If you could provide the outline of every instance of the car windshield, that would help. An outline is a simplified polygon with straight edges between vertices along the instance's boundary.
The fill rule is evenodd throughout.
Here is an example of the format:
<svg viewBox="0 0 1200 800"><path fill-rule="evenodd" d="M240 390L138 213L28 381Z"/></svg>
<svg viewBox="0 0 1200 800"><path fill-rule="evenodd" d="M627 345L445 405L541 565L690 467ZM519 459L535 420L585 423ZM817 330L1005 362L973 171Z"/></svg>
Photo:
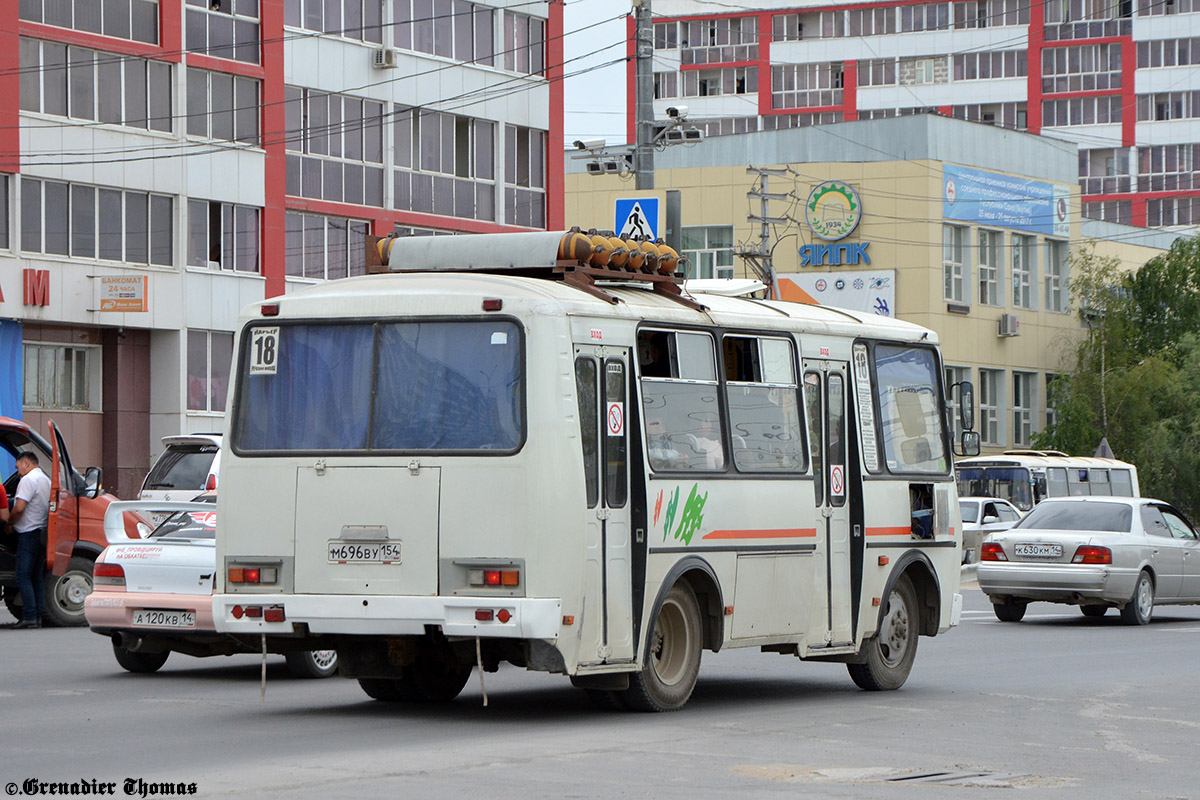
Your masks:
<svg viewBox="0 0 1200 800"><path fill-rule="evenodd" d="M210 511L182 511L174 513L165 520L150 534L149 538L160 539L215 539L216 521L215 507ZM210 503L215 504L215 495L197 498L196 502Z"/></svg>
<svg viewBox="0 0 1200 800"><path fill-rule="evenodd" d="M960 516L964 522L973 522L977 519L977 515L979 504L973 501L960 501Z"/></svg>
<svg viewBox="0 0 1200 800"><path fill-rule="evenodd" d="M1014 527L1022 529L1050 530L1094 531L1127 533L1131 530L1132 508L1125 504L1102 502L1064 502L1044 501L1038 505Z"/></svg>

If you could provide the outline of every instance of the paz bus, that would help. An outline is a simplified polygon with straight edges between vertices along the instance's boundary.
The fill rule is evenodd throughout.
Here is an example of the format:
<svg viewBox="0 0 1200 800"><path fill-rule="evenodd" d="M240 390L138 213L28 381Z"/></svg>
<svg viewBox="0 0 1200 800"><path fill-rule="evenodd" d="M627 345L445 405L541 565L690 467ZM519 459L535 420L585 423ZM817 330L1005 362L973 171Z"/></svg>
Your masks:
<svg viewBox="0 0 1200 800"><path fill-rule="evenodd" d="M1047 497L1094 496L1116 496L1137 497L1140 493L1136 466L1125 462L1108 458L1070 456L1059 451L1011 450L997 456L981 456L959 460L957 464L958 490L961 496L994 497L1006 499L1025 512Z"/></svg>
<svg viewBox="0 0 1200 800"><path fill-rule="evenodd" d="M846 664L854 682L868 690L897 689L911 673L919 637L944 633L960 619L961 530L951 452L979 450L975 431L952 444L936 334L914 324L830 308L684 292L674 274L677 258L671 249L572 231L383 240L374 244L376 274L334 281L253 305L240 318L225 442L214 616L218 628L234 635L304 639L306 648L337 648L341 672L377 700L452 700L474 671L494 672L500 663L566 675L601 707L660 711L680 708L693 692L703 651L740 647Z"/></svg>

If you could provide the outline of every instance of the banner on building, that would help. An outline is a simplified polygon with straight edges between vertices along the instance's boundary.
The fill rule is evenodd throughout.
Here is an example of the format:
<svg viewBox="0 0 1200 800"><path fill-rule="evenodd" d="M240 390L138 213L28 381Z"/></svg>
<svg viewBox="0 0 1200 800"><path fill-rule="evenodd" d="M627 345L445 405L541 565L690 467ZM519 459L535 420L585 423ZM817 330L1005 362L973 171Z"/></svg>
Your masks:
<svg viewBox="0 0 1200 800"><path fill-rule="evenodd" d="M1069 187L987 171L947 164L943 168L943 217L948 220L1014 229L1054 236L1068 237L1070 233L1069 204Z"/></svg>
<svg viewBox="0 0 1200 800"><path fill-rule="evenodd" d="M148 312L148 276L99 276L99 311L104 312Z"/></svg>
<svg viewBox="0 0 1200 800"><path fill-rule="evenodd" d="M777 276L782 300L827 306L833 306L880 316L895 317L895 270L877 270L790 274Z"/></svg>
<svg viewBox="0 0 1200 800"><path fill-rule="evenodd" d="M6 380L0 380L0 416L22 420L23 400L23 348L21 323L13 321L0 321L0 375L7 376ZM0 477L10 476L16 466L12 456L4 450L0 450Z"/></svg>

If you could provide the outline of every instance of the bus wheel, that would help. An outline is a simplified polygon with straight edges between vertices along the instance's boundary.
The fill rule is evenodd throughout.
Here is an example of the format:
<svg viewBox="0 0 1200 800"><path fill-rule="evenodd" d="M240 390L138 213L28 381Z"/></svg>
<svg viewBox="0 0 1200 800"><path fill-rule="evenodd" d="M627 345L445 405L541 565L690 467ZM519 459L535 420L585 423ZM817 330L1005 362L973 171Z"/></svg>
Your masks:
<svg viewBox="0 0 1200 800"><path fill-rule="evenodd" d="M404 668L403 677L399 680L405 685L411 699L429 702L448 702L454 699L460 694L471 674L473 666L469 663L463 663L446 654L446 658L427 658L419 660L412 665Z"/></svg>
<svg viewBox="0 0 1200 800"><path fill-rule="evenodd" d="M402 679L380 678L359 678L358 682L365 693L374 700L386 702L398 702L413 699Z"/></svg>
<svg viewBox="0 0 1200 800"><path fill-rule="evenodd" d="M628 706L626 705L623 692L610 690L592 689L587 689L586 691L589 698L596 708L603 711L620 711L627 710Z"/></svg>
<svg viewBox="0 0 1200 800"><path fill-rule="evenodd" d="M681 708L689 698L695 686L701 661L702 627L699 605L691 588L684 583L678 583L670 589L657 613L649 642L644 666L640 672L631 675L630 688L623 693L626 703L631 709L645 711L672 711Z"/></svg>
<svg viewBox="0 0 1200 800"><path fill-rule="evenodd" d="M61 577L46 573L44 621L60 627L71 627L88 625L84 613L84 599L91 593L93 584L93 559L83 556L75 556L70 559L66 572Z"/></svg>
<svg viewBox="0 0 1200 800"><path fill-rule="evenodd" d="M891 590L882 609L877 634L863 644L864 662L847 664L851 678L860 688L873 691L897 689L905 683L914 662L918 641L918 618L915 594L908 576L901 576Z"/></svg>
<svg viewBox="0 0 1200 800"><path fill-rule="evenodd" d="M133 652L124 647L120 646L114 640L113 645L114 656L120 666L132 673L154 673L163 666L170 655L170 651L156 652Z"/></svg>

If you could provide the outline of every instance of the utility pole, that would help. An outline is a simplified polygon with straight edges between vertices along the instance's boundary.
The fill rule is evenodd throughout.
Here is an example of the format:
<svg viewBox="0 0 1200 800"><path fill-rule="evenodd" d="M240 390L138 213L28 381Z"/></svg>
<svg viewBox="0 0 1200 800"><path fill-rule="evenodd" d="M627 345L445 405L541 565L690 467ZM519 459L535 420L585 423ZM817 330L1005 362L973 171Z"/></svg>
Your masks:
<svg viewBox="0 0 1200 800"><path fill-rule="evenodd" d="M758 174L758 184L748 192L748 199L760 199L760 214L748 214L748 220L760 222L759 244L757 249L738 250L735 254L745 260L756 275L770 289L772 298L779 299L778 281L773 263L773 252L774 246L770 244L770 224L784 224L794 221L788 216L774 217L769 215L769 201L774 200L784 201L793 198L792 193L772 193L768 191L768 176L788 176L791 170L749 166L746 174Z"/></svg>
<svg viewBox="0 0 1200 800"><path fill-rule="evenodd" d="M635 25L635 127L634 171L636 178L636 190L654 189L654 162L653 55L653 26L650 0L632 0Z"/></svg>

